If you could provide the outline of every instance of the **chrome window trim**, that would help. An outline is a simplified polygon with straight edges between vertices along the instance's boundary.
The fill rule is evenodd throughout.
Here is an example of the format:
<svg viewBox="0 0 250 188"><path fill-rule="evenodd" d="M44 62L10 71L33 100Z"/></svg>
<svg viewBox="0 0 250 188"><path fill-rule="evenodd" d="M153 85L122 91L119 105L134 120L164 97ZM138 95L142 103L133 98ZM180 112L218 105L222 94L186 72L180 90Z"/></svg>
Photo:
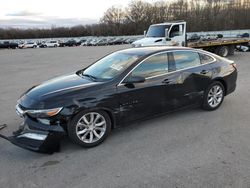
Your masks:
<svg viewBox="0 0 250 188"><path fill-rule="evenodd" d="M158 55L164 53L169 53L177 51L189 51L198 53L202 53L211 57L212 57L213 61L203 64L202 65L200 61L200 65L190 67L186 68L173 71L162 74L149 77L145 78L146 80L151 79L157 77L158 77L169 74L185 70L192 68L193 68L209 64L214 63L216 60L216 58L215 58L207 52L205 52L198 50L191 50L182 49L178 50L172 50L160 52L153 54L149 56L136 65L133 69L128 72L119 83L116 87L124 85L124 83L122 83L131 72L141 64L148 59L153 56Z"/></svg>

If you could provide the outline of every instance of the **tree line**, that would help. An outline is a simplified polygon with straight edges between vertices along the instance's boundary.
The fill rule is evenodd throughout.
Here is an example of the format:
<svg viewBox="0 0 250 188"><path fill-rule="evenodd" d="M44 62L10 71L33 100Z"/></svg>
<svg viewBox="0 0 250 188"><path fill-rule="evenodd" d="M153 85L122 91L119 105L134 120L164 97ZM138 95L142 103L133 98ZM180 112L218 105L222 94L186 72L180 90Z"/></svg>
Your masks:
<svg viewBox="0 0 250 188"><path fill-rule="evenodd" d="M130 35L134 35L143 34L143 31L147 29L149 25L168 21L181 20L187 21L187 28L188 32L199 31L229 30L238 29L250 29L250 0L189 0L165 1L159 1L154 3L150 3L139 0L132 0L127 7L121 7L113 6L108 9L100 20L99 23L90 25L79 25L72 27L52 27L48 29L31 29L5 28L0 28L0 39L14 39L37 38L75 37L88 36L107 36Z"/></svg>

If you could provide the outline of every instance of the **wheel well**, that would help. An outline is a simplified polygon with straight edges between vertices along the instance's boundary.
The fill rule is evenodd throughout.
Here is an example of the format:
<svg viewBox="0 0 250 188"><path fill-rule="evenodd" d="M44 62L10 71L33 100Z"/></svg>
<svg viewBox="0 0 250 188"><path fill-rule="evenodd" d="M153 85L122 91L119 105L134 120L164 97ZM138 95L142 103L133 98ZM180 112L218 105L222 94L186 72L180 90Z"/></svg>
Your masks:
<svg viewBox="0 0 250 188"><path fill-rule="evenodd" d="M91 110L100 110L106 112L110 118L111 122L111 129L114 129L115 127L115 120L114 116L111 111L110 111L106 109L99 108L95 108ZM69 118L66 120L65 120L66 122L65 127L65 131L69 132L68 131L68 124L69 126L71 122L74 117L84 109L81 109L79 110L75 113Z"/></svg>
<svg viewBox="0 0 250 188"><path fill-rule="evenodd" d="M111 129L114 129L115 125L115 120L113 115L110 111L105 109L106 110L100 109L106 112L109 116L111 121Z"/></svg>
<svg viewBox="0 0 250 188"><path fill-rule="evenodd" d="M227 95L227 85L225 81L221 78L217 78L213 80L215 81L219 81L224 87L225 91L225 95Z"/></svg>

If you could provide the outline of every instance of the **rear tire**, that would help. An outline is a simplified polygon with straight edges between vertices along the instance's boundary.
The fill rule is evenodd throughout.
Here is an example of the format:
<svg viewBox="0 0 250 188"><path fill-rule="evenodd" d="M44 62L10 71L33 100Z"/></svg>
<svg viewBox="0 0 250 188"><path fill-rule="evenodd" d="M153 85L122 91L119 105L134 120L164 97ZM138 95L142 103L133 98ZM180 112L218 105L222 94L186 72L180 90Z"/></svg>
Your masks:
<svg viewBox="0 0 250 188"><path fill-rule="evenodd" d="M202 107L204 110L211 111L215 110L220 107L224 99L225 91L225 89L222 83L218 81L216 81L209 85L209 86L206 90L204 94Z"/></svg>
<svg viewBox="0 0 250 188"><path fill-rule="evenodd" d="M111 130L111 121L109 115L104 111L99 110L96 110L92 111L83 111L78 113L72 120L69 124L68 127L68 134L70 139L75 143L84 147L93 147L98 145L104 141L105 139L109 134Z"/></svg>

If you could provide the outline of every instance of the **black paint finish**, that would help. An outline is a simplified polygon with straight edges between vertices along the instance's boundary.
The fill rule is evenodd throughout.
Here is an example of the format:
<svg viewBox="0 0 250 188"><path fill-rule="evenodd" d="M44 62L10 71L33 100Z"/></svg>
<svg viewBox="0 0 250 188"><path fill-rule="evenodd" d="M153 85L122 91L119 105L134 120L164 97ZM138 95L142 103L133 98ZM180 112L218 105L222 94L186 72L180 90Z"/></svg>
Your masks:
<svg viewBox="0 0 250 188"><path fill-rule="evenodd" d="M181 70L175 70L175 62L171 52L177 50L195 51L201 53L205 53L204 51L187 48L161 47L143 47L123 50L130 53L140 54L141 58L135 62L126 70L113 80L102 82L95 81L81 76L76 73L62 76L43 83L29 90L18 100L18 104L25 110L30 109L49 109L63 107L63 110L53 118L49 118L50 124L45 126L36 119L26 115L25 121L25 125L34 132L42 131L49 135L48 139L43 143L37 142L30 140L23 140L17 139L17 135L11 136L11 142L25 148L36 151L45 152L51 152L58 149L60 140L63 135L67 134L67 123L71 120L74 115L83 110L105 110L111 117L114 128L120 126L125 125L129 122L146 118L159 114L165 113L194 104L201 104L204 91L214 80L218 80L222 82L226 90L226 95L232 92L236 89L237 70L226 60L215 55L209 54L215 58L214 62ZM149 56L161 52L168 52L169 68L170 72L164 75L148 79L142 83L126 84L121 82L126 75L139 63Z"/></svg>

